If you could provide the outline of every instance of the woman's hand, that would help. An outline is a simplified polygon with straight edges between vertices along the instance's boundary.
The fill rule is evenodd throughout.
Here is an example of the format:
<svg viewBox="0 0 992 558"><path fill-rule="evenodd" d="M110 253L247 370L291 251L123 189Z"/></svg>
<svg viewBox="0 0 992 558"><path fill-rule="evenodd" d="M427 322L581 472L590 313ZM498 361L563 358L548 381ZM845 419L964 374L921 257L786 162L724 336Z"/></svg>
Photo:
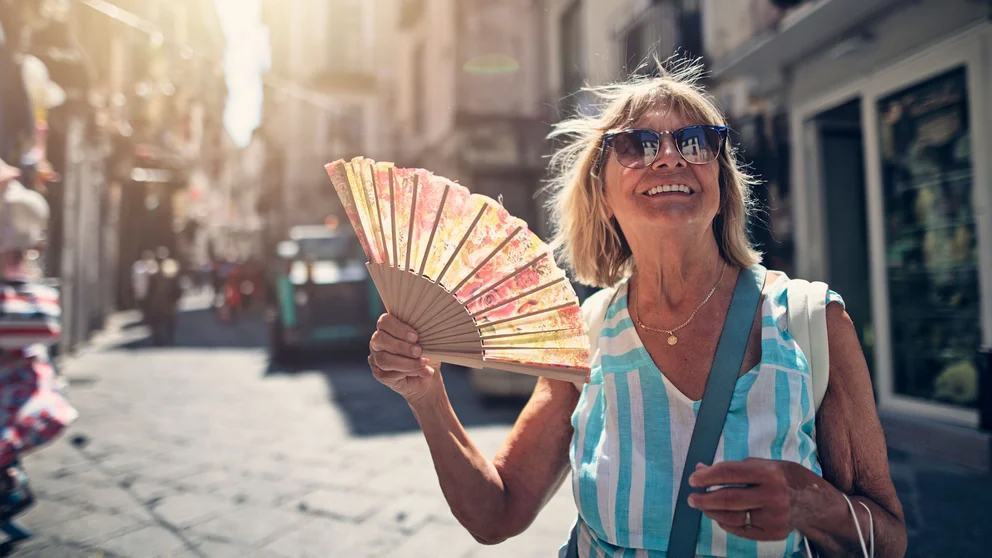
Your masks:
<svg viewBox="0 0 992 558"><path fill-rule="evenodd" d="M381 315L377 323L377 329L369 343L370 353L368 360L373 374L376 379L401 395L410 403L416 403L443 388L438 372L440 363L421 358L422 349L416 342L418 338L415 330L389 313Z"/></svg>
<svg viewBox="0 0 992 558"><path fill-rule="evenodd" d="M691 487L704 489L721 486L726 487L706 492L691 494L688 498L689 505L697 509L716 522L727 532L747 539L767 541L786 539L793 530L802 531L805 507L797 496L805 488L817 483L827 484L814 473L796 463L787 461L748 458L742 461L728 461L709 466L697 464L695 472L688 478ZM750 525L746 527L747 511L750 516Z"/></svg>

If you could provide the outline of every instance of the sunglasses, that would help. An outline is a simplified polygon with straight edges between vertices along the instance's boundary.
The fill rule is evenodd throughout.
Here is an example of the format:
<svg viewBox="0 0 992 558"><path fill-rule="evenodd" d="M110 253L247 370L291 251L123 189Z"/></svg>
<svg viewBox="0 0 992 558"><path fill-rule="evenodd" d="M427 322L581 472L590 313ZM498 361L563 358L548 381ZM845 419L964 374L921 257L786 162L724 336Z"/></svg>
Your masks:
<svg viewBox="0 0 992 558"><path fill-rule="evenodd" d="M660 132L648 129L631 129L605 134L603 141L604 159L606 149L612 148L619 163L625 167L635 169L647 168L654 163L660 151L662 136L671 135L679 153L686 162L692 164L705 164L716 160L727 138L728 130L727 126L703 125L693 125L669 132Z"/></svg>

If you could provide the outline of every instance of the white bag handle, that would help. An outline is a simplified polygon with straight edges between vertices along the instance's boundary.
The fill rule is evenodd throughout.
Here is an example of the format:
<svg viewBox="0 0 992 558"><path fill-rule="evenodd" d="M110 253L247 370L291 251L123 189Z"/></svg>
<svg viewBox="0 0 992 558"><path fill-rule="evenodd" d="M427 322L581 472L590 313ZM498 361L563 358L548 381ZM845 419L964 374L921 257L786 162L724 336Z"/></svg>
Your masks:
<svg viewBox="0 0 992 558"><path fill-rule="evenodd" d="M822 282L810 282L800 279L792 279L788 286L788 330L806 357L810 368L814 398L814 409L818 409L826 391L829 381L829 351L826 320L826 311L828 286Z"/></svg>
<svg viewBox="0 0 992 558"><path fill-rule="evenodd" d="M581 306L582 312L587 325L591 352L589 364L591 367L598 357L598 346L599 336L605 320L605 316L616 292L616 287L602 289L588 297ZM576 384L581 392L582 384Z"/></svg>

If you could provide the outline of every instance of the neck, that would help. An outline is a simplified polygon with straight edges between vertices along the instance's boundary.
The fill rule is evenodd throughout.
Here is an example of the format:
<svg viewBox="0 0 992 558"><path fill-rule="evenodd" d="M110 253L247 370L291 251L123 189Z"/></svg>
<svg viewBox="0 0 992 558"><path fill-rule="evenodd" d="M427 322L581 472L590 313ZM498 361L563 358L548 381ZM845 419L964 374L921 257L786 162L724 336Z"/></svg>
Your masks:
<svg viewBox="0 0 992 558"><path fill-rule="evenodd" d="M655 239L649 244L630 242L635 262L632 280L637 292L636 302L639 308L653 308L678 312L690 306L694 308L710 291L720 276L725 261L721 255L714 235L708 230L701 238L691 239L667 237L661 240Z"/></svg>

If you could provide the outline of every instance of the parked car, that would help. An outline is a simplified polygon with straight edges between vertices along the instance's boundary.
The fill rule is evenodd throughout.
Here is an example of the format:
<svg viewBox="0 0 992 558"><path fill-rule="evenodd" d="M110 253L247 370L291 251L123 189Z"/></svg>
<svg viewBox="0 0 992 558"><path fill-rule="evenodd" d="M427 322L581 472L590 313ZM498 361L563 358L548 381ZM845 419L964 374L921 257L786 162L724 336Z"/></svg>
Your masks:
<svg viewBox="0 0 992 558"><path fill-rule="evenodd" d="M291 228L289 238L278 245L275 269L272 270L272 292L267 313L270 331L270 354L276 361L307 349L364 344L374 331L376 320L383 311L383 306L365 265L366 258L353 231L317 226Z"/></svg>

